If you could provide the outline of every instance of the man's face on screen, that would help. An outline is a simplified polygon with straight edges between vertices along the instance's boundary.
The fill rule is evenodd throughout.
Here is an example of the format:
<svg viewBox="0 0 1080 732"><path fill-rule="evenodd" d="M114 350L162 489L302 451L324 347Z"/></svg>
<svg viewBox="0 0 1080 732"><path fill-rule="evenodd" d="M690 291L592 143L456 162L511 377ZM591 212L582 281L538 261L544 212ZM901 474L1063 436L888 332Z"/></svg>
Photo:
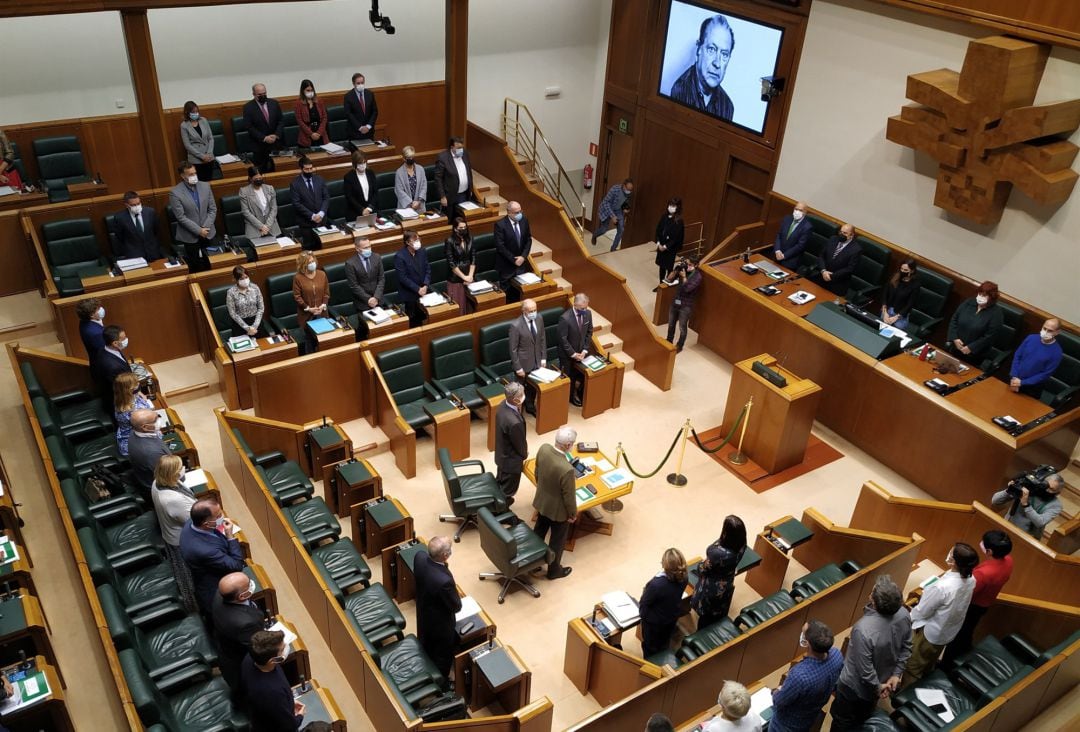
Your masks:
<svg viewBox="0 0 1080 732"><path fill-rule="evenodd" d="M733 45L733 38L729 29L718 23L712 23L707 31L703 42L697 50L697 72L702 85L711 90L717 88L723 81Z"/></svg>

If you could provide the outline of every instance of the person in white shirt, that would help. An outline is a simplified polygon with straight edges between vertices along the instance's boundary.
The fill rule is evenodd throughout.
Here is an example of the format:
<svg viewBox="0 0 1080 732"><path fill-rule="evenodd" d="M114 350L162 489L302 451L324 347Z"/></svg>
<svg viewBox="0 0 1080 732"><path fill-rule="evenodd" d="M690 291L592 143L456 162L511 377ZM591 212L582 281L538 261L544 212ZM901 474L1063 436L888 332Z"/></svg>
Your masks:
<svg viewBox="0 0 1080 732"><path fill-rule="evenodd" d="M701 732L726 732L730 730L737 730L741 732L761 732L764 722L758 713L750 710L751 700L750 695L745 686L733 681L725 681L718 697L718 702L721 707L721 713L706 722Z"/></svg>
<svg viewBox="0 0 1080 732"><path fill-rule="evenodd" d="M906 686L918 680L933 670L944 647L956 637L963 623L976 583L972 574L979 561L975 549L966 543L958 542L948 554L945 562L950 568L936 581L925 588L918 604L911 612L913 633L912 650L902 680L902 686Z"/></svg>

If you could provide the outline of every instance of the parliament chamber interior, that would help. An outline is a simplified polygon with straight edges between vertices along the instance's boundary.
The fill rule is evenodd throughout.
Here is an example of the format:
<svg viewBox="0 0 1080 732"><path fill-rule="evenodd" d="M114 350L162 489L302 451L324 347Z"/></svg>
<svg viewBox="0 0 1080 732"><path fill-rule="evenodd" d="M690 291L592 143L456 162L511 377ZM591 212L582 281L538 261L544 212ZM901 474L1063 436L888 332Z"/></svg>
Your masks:
<svg viewBox="0 0 1080 732"><path fill-rule="evenodd" d="M1080 7L1067 0L1020 4L994 0L300 0L251 3L225 0L25 0L0 7L8 63L0 65L0 324L9 364L0 370L0 730L326 730L531 732L633 730L1066 730L1080 726L1080 206L1074 195L1080 122ZM909 621L900 652L867 646L871 622ZM800 710L788 692L831 658L832 675ZM1006 544L1011 577L987 590ZM661 613L656 586L673 587Z"/></svg>

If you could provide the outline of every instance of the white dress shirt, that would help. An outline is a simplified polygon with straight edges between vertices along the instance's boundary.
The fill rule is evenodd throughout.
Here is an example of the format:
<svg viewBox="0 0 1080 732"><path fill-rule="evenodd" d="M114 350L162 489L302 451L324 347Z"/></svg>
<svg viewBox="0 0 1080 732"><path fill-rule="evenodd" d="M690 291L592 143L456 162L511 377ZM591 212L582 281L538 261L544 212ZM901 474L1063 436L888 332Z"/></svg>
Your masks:
<svg viewBox="0 0 1080 732"><path fill-rule="evenodd" d="M939 579L924 590L921 600L911 612L912 630L922 628L927 641L935 645L943 646L951 642L957 635L963 623L976 583L974 577L963 578L956 570L949 570Z"/></svg>
<svg viewBox="0 0 1080 732"><path fill-rule="evenodd" d="M364 195L364 199L370 201L371 197L369 187L369 182L365 173L358 173L358 177L359 183Z"/></svg>
<svg viewBox="0 0 1080 732"><path fill-rule="evenodd" d="M264 210L267 208L267 201L266 194L262 187L255 188L253 185L252 189L255 196L258 201L260 207Z"/></svg>
<svg viewBox="0 0 1080 732"><path fill-rule="evenodd" d="M453 158L459 180L458 193L463 193L467 190L468 182L468 176L463 157L455 157Z"/></svg>

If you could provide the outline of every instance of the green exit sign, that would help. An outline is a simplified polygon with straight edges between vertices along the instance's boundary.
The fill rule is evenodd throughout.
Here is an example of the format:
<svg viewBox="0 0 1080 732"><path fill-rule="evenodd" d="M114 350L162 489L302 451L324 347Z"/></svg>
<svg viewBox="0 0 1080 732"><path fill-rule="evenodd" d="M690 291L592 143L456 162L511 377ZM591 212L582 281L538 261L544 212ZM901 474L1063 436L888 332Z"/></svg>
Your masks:
<svg viewBox="0 0 1080 732"><path fill-rule="evenodd" d="M628 120L625 118L619 118L618 129L620 133L628 133Z"/></svg>

